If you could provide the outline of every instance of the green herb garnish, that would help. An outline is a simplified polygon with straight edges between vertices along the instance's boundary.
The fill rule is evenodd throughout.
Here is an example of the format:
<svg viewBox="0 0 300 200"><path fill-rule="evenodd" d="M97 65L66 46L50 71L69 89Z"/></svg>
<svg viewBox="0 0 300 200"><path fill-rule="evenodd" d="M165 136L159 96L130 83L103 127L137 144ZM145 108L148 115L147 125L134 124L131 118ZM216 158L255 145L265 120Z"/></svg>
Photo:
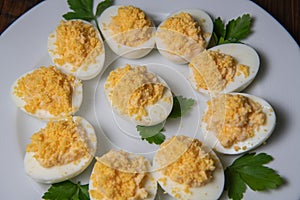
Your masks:
<svg viewBox="0 0 300 200"><path fill-rule="evenodd" d="M165 136L163 133L164 123L162 123L152 126L139 126L141 125L136 126L138 132L139 132L142 139L147 141L151 144L154 143L158 145L164 142L165 138ZM181 117L186 114L190 110L191 110L193 105L194 105L195 100L191 99L184 98L183 96L174 96L173 99L173 107L171 112L168 118L177 118Z"/></svg>
<svg viewBox="0 0 300 200"><path fill-rule="evenodd" d="M101 33L97 19L97 17L99 17L106 8L110 7L113 3L113 1L111 0L106 0L102 1L98 4L96 9L96 13L94 14L93 8L94 2L93 0L67 0L68 3L71 10L74 10L71 12L69 12L63 15L64 19L68 20L75 19L79 19L84 20L89 22L94 21L99 32L100 33Z"/></svg>
<svg viewBox="0 0 300 200"><path fill-rule="evenodd" d="M243 198L243 195L247 188L247 184L253 191L262 191L270 189L275 189L283 183L283 179L277 174L275 170L274 170L263 165L268 163L274 159L265 153L261 153L256 155L256 153L247 153L235 160L232 165L226 168L225 173L225 190L228 190L228 197L234 200L239 200Z"/></svg>
<svg viewBox="0 0 300 200"><path fill-rule="evenodd" d="M139 132L142 139L148 141L148 143L152 144L154 143L158 145L165 141L165 135L163 134L162 133L164 125L165 124L161 123L153 126L139 126L139 125L136 127L138 132Z"/></svg>
<svg viewBox="0 0 300 200"><path fill-rule="evenodd" d="M245 14L236 19L232 19L226 24L226 28L221 18L219 16L218 18L214 20L213 39L216 45L228 43L236 43L241 42L241 40L247 37L251 32L251 22L252 20L250 15L249 14Z"/></svg>
<svg viewBox="0 0 300 200"><path fill-rule="evenodd" d="M173 107L171 112L168 118L177 118L181 117L187 113L191 109L195 102L195 100L191 99L184 98L183 96L174 96L173 99Z"/></svg>
<svg viewBox="0 0 300 200"><path fill-rule="evenodd" d="M46 200L89 200L88 185L89 184L84 185L80 185L80 181L76 184L68 180L58 183L52 184L50 188L49 188L47 192L46 191L42 197L42 198Z"/></svg>

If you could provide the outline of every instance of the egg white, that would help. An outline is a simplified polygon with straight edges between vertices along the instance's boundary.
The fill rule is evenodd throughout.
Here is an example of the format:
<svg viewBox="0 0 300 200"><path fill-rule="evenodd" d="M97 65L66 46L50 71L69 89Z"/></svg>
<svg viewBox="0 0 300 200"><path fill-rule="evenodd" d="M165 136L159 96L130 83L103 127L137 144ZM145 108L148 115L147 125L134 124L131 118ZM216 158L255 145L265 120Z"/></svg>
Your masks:
<svg viewBox="0 0 300 200"><path fill-rule="evenodd" d="M206 34L203 37L206 42L205 46L206 48L209 43L213 30L213 23L211 18L205 11L198 9L184 9L177 11L168 16L167 18L169 18L182 12L188 13L198 22L199 22L202 32ZM161 55L173 62L179 64L184 64L190 62L191 59L196 55L202 51L203 49L198 48L191 52L191 54L187 55L178 55L167 52L170 51L175 51L176 53L176 50L168 49L168 48L157 34L156 33L156 37L155 37L157 48ZM160 26L166 21L164 20L165 21L161 22L157 29L157 33L161 30ZM194 40L192 39L188 39L192 41Z"/></svg>
<svg viewBox="0 0 300 200"><path fill-rule="evenodd" d="M165 87L163 96L154 104L145 106L145 110L147 111L148 115L144 116L139 120L135 120L137 115L130 116L126 115L122 115L115 106L112 105L112 101L109 97L110 92L115 88L105 88L105 94L107 98L108 102L109 102L113 109L113 111L126 120L136 125L147 126L152 126L160 123L166 120L166 119L169 115L172 109L173 105L173 98L171 90L168 85L161 77L157 75L152 72L147 71L146 73L151 73L155 75L157 79L158 80L154 83L162 83ZM122 81L121 79L115 87L117 87L118 84L123 85ZM165 101L166 98L170 99L170 102Z"/></svg>
<svg viewBox="0 0 300 200"><path fill-rule="evenodd" d="M203 94L208 95L216 93L222 93L239 92L246 88L249 84L253 81L257 74L260 66L260 60L259 56L255 50L251 47L247 45L238 43L227 43L229 44L224 44L213 47L207 50L211 50L215 51L219 50L221 54L222 53L232 56L237 62L237 64L241 64L245 65L249 67L249 76L245 78L242 72L240 76L235 75L233 81L228 83L222 91L216 91L206 90L201 88L197 89L196 84L192 70L190 68L190 74L189 79L193 88L199 92ZM215 72L218 73L220 72Z"/></svg>
<svg viewBox="0 0 300 200"><path fill-rule="evenodd" d="M57 39L56 30L55 30L49 35L48 40L48 51L53 63L63 72L67 74L71 74L81 80L89 80L95 77L100 73L103 68L105 59L105 50L103 41L101 36L99 32L92 24L85 21L79 20L85 23L91 25L95 30L97 34L97 36L102 45L101 46L101 53L96 56L95 58L95 62L90 63L86 66L85 67L84 62L81 66L77 67L75 71L73 69L74 65L73 67L72 63L67 63L67 62L62 65L58 65L60 64L54 62L54 60L62 57L59 55L54 53L56 49L57 48L55 43Z"/></svg>
<svg viewBox="0 0 300 200"><path fill-rule="evenodd" d="M149 171L147 175L147 178L143 181L143 185L144 187L147 191L149 195L149 197L144 199L147 200L154 200L157 192L157 182L154 177L152 173ZM90 179L89 182L89 191L92 190L97 190L97 188L95 188L93 183L94 183L92 179ZM151 169L150 162L147 164L147 168L150 169ZM134 158L135 156L134 154L130 154L130 157ZM93 174L94 174L96 162L95 164L92 173ZM90 194L90 199L93 200L95 199Z"/></svg>
<svg viewBox="0 0 300 200"><path fill-rule="evenodd" d="M160 164L159 160L160 160L158 152L154 157L153 162L153 167L155 170L153 174L155 178L158 182L162 189L172 197L175 199L177 199L172 191L176 191L176 194L180 194L180 199L195 200L214 200L219 198L223 191L225 177L224 176L224 172L223 167L219 159L215 153L207 146L204 145L200 148L204 151L208 153L209 151L215 162L216 168L214 172L213 171L213 176L212 180L208 183L200 187L193 187L189 188L189 193L185 192L186 186L183 184L178 183L174 181L169 177L163 174L159 169L164 168ZM164 197L164 199L173 199L168 197Z"/></svg>
<svg viewBox="0 0 300 200"><path fill-rule="evenodd" d="M30 113L25 110L24 107L27 103L21 98L23 97L19 97L14 93L14 89L17 85L18 80L33 72L35 70L32 70L19 77L14 83L11 88L11 93L12 99L18 108L22 109L21 110L29 115L34 117L38 119L47 121L51 119L54 120L60 119L70 115L72 115L77 112L81 105L83 97L83 89L81 81L77 79L75 79L74 84L72 95L72 112L66 113L62 113L56 116L52 114L48 111L47 110L39 109L34 113Z"/></svg>
<svg viewBox="0 0 300 200"><path fill-rule="evenodd" d="M74 162L67 164L58 166L54 166L50 168L46 168L40 165L40 163L34 158L35 152L26 152L24 160L24 167L26 174L32 178L36 181L42 183L46 183L50 184L60 182L74 177L78 175L86 169L89 165L93 159L96 151L97 145L97 140L95 132L93 127L88 121L83 118L78 116L74 116L73 119L75 121L79 121L81 128L85 131L79 131L79 134L87 138L86 144L88 148L89 154L87 157L81 158L78 162L74 163Z"/></svg>
<svg viewBox="0 0 300 200"><path fill-rule="evenodd" d="M127 46L118 43L114 40L112 31L107 27L110 23L112 17L117 15L118 13L118 8L122 7L122 5L114 5L104 10L103 12L98 19L98 24L99 22L100 29L104 37L106 42L113 52L119 56L130 59L136 59L141 58L145 56L150 53L150 51L154 48L155 44L155 40L154 36L150 37L150 39L144 43L138 46L134 47ZM156 30L152 20L147 16L151 21L153 26L152 28L151 26L151 32L155 33Z"/></svg>
<svg viewBox="0 0 300 200"><path fill-rule="evenodd" d="M207 125L208 124L202 121L201 124L201 128L204 139L205 142L212 148L219 153L235 155L236 154L240 154L251 150L261 145L262 144L269 138L273 131L275 127L276 123L276 115L274 110L270 104L266 101L259 97L253 95L242 93L231 93L229 94L236 95L242 95L249 98L258 103L262 106L262 110L266 115L266 124L262 126L260 126L259 131L255 130L254 134L256 134L252 137L247 139L247 140L239 142L233 145L229 148L226 148L222 146L222 145L217 138L215 133L206 129ZM233 147L237 146L241 149L237 150ZM205 112L206 112L208 108L207 108ZM242 148L245 147L247 148Z"/></svg>

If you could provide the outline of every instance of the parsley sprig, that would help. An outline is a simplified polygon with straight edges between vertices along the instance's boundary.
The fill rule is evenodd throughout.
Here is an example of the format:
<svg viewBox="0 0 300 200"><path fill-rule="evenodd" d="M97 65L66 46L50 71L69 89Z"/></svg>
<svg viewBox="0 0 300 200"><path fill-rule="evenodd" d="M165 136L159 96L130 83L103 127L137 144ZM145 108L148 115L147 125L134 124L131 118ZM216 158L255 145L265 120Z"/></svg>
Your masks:
<svg viewBox="0 0 300 200"><path fill-rule="evenodd" d="M283 183L283 179L276 172L276 171L263 165L266 164L273 160L271 156L265 153L255 154L257 153L247 153L234 161L231 166L227 167L225 170L225 190L228 190L228 197L234 200L238 200L242 199L248 185L252 190L257 191L262 191L270 189L274 189L278 187Z"/></svg>
<svg viewBox="0 0 300 200"><path fill-rule="evenodd" d="M96 13L94 13L93 9L94 1L92 0L67 0L68 3L71 10L74 10L63 15L64 19L68 20L75 19L79 19L84 20L89 22L94 21L99 32L100 33L101 33L97 19L105 9L109 7L113 4L113 0L106 0L102 1L98 4L96 9Z"/></svg>
<svg viewBox="0 0 300 200"><path fill-rule="evenodd" d="M218 18L214 20L213 37L215 44L216 45L228 43L236 43L241 42L241 40L247 37L251 32L251 27L252 19L250 15L249 14L245 14L235 19L230 20L225 26L222 19L219 16Z"/></svg>
<svg viewBox="0 0 300 200"><path fill-rule="evenodd" d="M162 133L164 129L164 122L163 122L153 126L141 126L139 125L136 127L142 139L142 140L146 140L148 143L153 144L153 143L158 145L164 142L166 136ZM196 101L190 98L185 98L182 96L174 96L173 99L173 106L171 112L168 117L167 119L172 118L180 118L191 110L195 102Z"/></svg>
<svg viewBox="0 0 300 200"><path fill-rule="evenodd" d="M52 184L50 188L49 188L47 192L46 191L42 197L42 198L46 200L88 200L90 199L88 191L88 184L84 185L80 185L80 181L76 184L68 180L58 183Z"/></svg>

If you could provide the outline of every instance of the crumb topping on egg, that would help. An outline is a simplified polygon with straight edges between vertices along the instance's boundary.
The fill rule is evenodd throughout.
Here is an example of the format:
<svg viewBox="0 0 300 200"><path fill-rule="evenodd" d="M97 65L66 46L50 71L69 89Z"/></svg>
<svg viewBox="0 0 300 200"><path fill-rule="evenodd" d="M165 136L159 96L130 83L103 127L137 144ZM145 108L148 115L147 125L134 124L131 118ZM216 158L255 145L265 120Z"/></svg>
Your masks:
<svg viewBox="0 0 300 200"><path fill-rule="evenodd" d="M110 72L105 84L105 88L107 89L108 88L112 88L116 86L117 84L127 72L131 70L133 68L128 64L126 64L125 67L121 68L118 68Z"/></svg>
<svg viewBox="0 0 300 200"><path fill-rule="evenodd" d="M192 15L188 14L190 13L181 12L181 13L175 15L166 19L166 20L161 26L161 28L178 32L191 38L199 43L205 42L204 41L201 34L201 29L199 23L193 19Z"/></svg>
<svg viewBox="0 0 300 200"><path fill-rule="evenodd" d="M137 115L136 116L136 120L140 120L143 116L147 116L147 112L145 108L146 106L155 104L158 100L162 98L164 91L165 87L164 85L159 83L157 84L152 83L148 83L143 85L134 91L131 95L128 104L128 112L129 116Z"/></svg>
<svg viewBox="0 0 300 200"><path fill-rule="evenodd" d="M223 94L218 97L214 98L208 102L208 108L203 117L202 121L207 123L207 130L215 132L217 137L220 142L225 148L229 148L233 145L240 141L245 141L245 140L254 136L256 130L259 130L260 127L266 123L266 115L263 111L262 106L258 103L247 97L242 95Z"/></svg>
<svg viewBox="0 0 300 200"><path fill-rule="evenodd" d="M205 50L199 55L193 58L189 66L193 73L193 77L196 83L196 88L199 89L201 88L207 90L216 91L220 91L224 89L226 85L234 80L235 75L239 76L242 72L245 78L249 76L249 67L245 65L239 64L237 62L233 57L227 54L222 53L219 51L213 51L211 50L207 51Z"/></svg>
<svg viewBox="0 0 300 200"><path fill-rule="evenodd" d="M223 90L226 85L230 82L233 81L236 70L236 63L233 57L229 55L221 53L218 51L206 51L206 50L196 57L194 57L189 65L193 73L194 79L196 83L196 88L199 89L201 88L206 90L219 91Z"/></svg>
<svg viewBox="0 0 300 200"><path fill-rule="evenodd" d="M178 148L180 153L184 148L186 150L181 153L178 159L174 161L170 161L169 165L162 169L162 173L167 176L172 180L178 183L186 185L188 187L199 187L206 184L206 183L210 182L213 177L213 173L215 169L215 162L209 152L205 152L202 148L203 144L199 140L195 139L188 138L184 136L176 136L171 138L169 142L163 146L167 151L171 147L173 151L175 147ZM165 156L166 159L170 159L169 158ZM175 150L173 153L178 151Z"/></svg>
<svg viewBox="0 0 300 200"><path fill-rule="evenodd" d="M101 199L105 198L118 200L129 199L144 199L149 198L150 194L145 186L145 180L148 178L147 173L147 166L149 166L149 162L144 157L140 156L132 156L128 153L121 151L114 151L112 150L106 154L102 157L97 159L93 172L90 179L93 187L89 192L93 199Z"/></svg>
<svg viewBox="0 0 300 200"><path fill-rule="evenodd" d="M57 116L62 113L69 113L73 111L72 104L72 94L74 85L75 77L71 75L66 75L61 72L53 66L45 67L43 66L27 74L18 80L16 85L14 88L14 94L25 102L24 109L29 113L33 114L38 110L44 110L55 116Z"/></svg>
<svg viewBox="0 0 300 200"><path fill-rule="evenodd" d="M237 74L239 77L242 73L244 77L247 78L249 76L250 72L250 67L246 65L240 64L237 66Z"/></svg>
<svg viewBox="0 0 300 200"><path fill-rule="evenodd" d="M140 45L144 43L149 40L152 36L153 30L153 26L151 21L143 11L139 8L132 6L122 6L118 8L118 14L112 17L112 19L108 26L114 35L113 39L117 41L120 44L127 46L135 47Z"/></svg>
<svg viewBox="0 0 300 200"><path fill-rule="evenodd" d="M112 103L112 105L116 107L120 112L120 113L125 115L129 115L129 111L130 105L129 107L130 98L133 104L135 99L139 100L141 98L134 98L139 95L133 93L137 93L142 89L141 87L145 85L151 83L149 84L155 83L157 82L157 78L154 74L147 72L146 67L144 66L136 66L126 73L119 82L113 89L111 97ZM152 93L153 96L157 96L157 94L155 94L161 90L154 90ZM152 103L156 103L153 100ZM148 96L149 98L149 95L145 95ZM133 112L130 113L133 114ZM149 86L144 86L147 87Z"/></svg>
<svg viewBox="0 0 300 200"><path fill-rule="evenodd" d="M50 168L55 166L59 166L75 162L84 157L89 156L88 148L85 143L86 141L85 134L82 132L83 130L78 123L73 121L72 117L69 117L64 120L56 121L50 121L46 126L46 127L37 132L32 135L31 139L31 143L26 146L26 152L34 152L34 157L40 164L42 166L46 168Z"/></svg>
<svg viewBox="0 0 300 200"><path fill-rule="evenodd" d="M188 13L182 12L166 19L160 27L160 31L156 35L161 38L163 42L166 46L166 49L169 53L179 55L184 55L191 54L194 50L198 49L203 50L205 47L206 43L202 35L202 32L199 23Z"/></svg>
<svg viewBox="0 0 300 200"><path fill-rule="evenodd" d="M55 31L56 35L56 39L55 44L56 48L52 52L58 56L58 57L54 59L54 63L60 66L62 66L67 63L69 63L73 65L72 71L76 71L80 66L83 71L87 69L88 64L96 62L95 57L103 52L102 43L99 38L98 34L95 28L91 25L79 20L74 20L66 21L62 20L58 26Z"/></svg>
<svg viewBox="0 0 300 200"><path fill-rule="evenodd" d="M118 68L110 72L108 77L105 83L104 87L105 89L114 88L124 76L128 71L132 70L132 67L128 64L126 64L125 67L121 68ZM112 95L112 90L110 90L109 96L111 99Z"/></svg>

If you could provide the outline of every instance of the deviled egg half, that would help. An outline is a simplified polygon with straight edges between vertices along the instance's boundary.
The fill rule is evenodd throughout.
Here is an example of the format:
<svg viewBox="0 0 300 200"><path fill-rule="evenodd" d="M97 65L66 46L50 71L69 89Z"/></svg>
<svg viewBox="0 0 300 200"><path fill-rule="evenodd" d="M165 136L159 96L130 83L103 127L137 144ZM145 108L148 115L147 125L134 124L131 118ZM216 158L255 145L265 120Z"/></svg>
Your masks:
<svg viewBox="0 0 300 200"><path fill-rule="evenodd" d="M114 111L128 120L137 125L150 126L163 122L168 116L172 110L173 102L172 92L166 82L162 78L151 72L147 71L146 66L132 66L128 64L125 66L111 71L104 84L106 96Z"/></svg>
<svg viewBox="0 0 300 200"><path fill-rule="evenodd" d="M228 94L222 94L213 98L207 102L207 108L203 115L202 120L201 127L204 139L207 144L218 152L226 154L239 154L250 150L262 144L271 134L275 128L276 120L275 112L269 103L258 97L249 94L241 93L230 93Z"/></svg>
<svg viewBox="0 0 300 200"><path fill-rule="evenodd" d="M42 120L59 119L74 114L79 108L81 106L83 94L81 81L77 79L72 75L67 75L63 73L59 70L53 66L46 67L42 66L23 75L15 81L11 89L12 98L16 105L23 111L32 116Z"/></svg>
<svg viewBox="0 0 300 200"><path fill-rule="evenodd" d="M53 63L61 70L65 73L74 75L76 77L82 80L88 80L93 78L99 74L103 67L105 58L105 50L103 42L99 32L93 25L87 22L80 20L70 20L68 21L61 21L55 30L49 35L48 40L48 51Z"/></svg>
<svg viewBox="0 0 300 200"><path fill-rule="evenodd" d="M145 157L122 151L117 151L111 150L106 154L99 158L97 157L97 161L94 166L92 173L90 177L89 188L89 192L91 200L110 199L120 200L123 199L135 199L152 200L155 198L157 190L157 183L150 171L151 169L150 162Z"/></svg>
<svg viewBox="0 0 300 200"><path fill-rule="evenodd" d="M189 78L192 86L199 92L203 94L210 95L221 93L239 92L248 86L254 79L259 69L260 64L260 60L258 55L256 51L251 47L244 44L230 43L213 47L213 48L204 51L193 58L189 64L190 74Z"/></svg>
<svg viewBox="0 0 300 200"><path fill-rule="evenodd" d="M46 127L33 134L31 138L31 143L27 145L24 161L24 167L27 174L38 182L45 183L57 183L71 178L76 176L86 169L94 157L97 145L97 140L94 129L88 121L78 116L64 118L58 121L49 121Z"/></svg>
<svg viewBox="0 0 300 200"><path fill-rule="evenodd" d="M155 44L154 34L156 29L152 21L148 15L144 11L139 8L132 6L127 6L115 5L117 6L112 6L104 10L98 20L101 31L107 43L114 53L120 56L131 59L136 59L141 58L147 55L154 48Z"/></svg>
<svg viewBox="0 0 300 200"><path fill-rule="evenodd" d="M204 200L208 200L218 199L223 191L224 181L224 173L222 165L220 161L214 152L200 141L183 135L177 135L179 136L174 136L162 143L153 160L154 176L164 191L174 198L177 199L183 199L196 200L200 199Z"/></svg>
<svg viewBox="0 0 300 200"><path fill-rule="evenodd" d="M205 12L199 9L184 9L174 13L169 16L158 26L155 39L157 47L160 53L169 60L175 63L182 64L188 63L195 56L204 50L207 46L210 40L212 34L213 28L213 23L209 15Z"/></svg>

